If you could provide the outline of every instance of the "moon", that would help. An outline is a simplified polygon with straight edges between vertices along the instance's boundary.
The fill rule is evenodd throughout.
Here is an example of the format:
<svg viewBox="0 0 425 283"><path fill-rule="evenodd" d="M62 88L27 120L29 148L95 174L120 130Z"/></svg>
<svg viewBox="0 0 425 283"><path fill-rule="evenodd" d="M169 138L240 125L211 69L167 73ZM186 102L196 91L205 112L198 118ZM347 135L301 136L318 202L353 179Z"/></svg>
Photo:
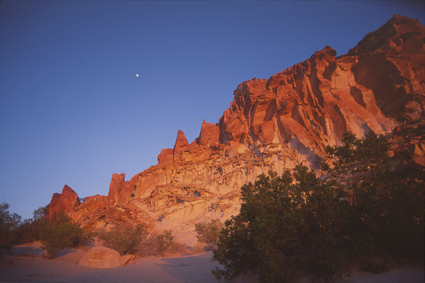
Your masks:
<svg viewBox="0 0 425 283"><path fill-rule="evenodd" d="M136 74L136 77L139 77L139 74Z"/></svg>

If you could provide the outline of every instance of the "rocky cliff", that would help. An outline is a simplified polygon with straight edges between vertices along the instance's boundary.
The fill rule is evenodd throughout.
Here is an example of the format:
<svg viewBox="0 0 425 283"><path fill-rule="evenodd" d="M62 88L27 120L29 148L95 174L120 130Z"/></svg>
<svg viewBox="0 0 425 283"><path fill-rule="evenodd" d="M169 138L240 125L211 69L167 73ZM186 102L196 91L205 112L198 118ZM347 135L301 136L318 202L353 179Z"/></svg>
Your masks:
<svg viewBox="0 0 425 283"><path fill-rule="evenodd" d="M125 174L113 174L108 195L89 197L81 204L76 193L66 185L61 194L55 194L49 206L50 211L65 210L73 219L87 227L93 228L124 221L148 224L150 228L173 229L181 239L190 245L194 239L194 223L217 218L224 220L238 213L240 205L240 187L247 182L254 181L259 174L273 170L281 173L300 164L315 168L324 157L324 146L338 144L344 132L350 131L361 137L371 130L388 136L391 144L390 154L397 160L410 159L424 167L425 134L424 121L425 95L425 28L416 20L396 15L376 31L368 34L348 54L337 57L334 49L328 46L313 54L310 58L267 79L254 79L241 83L234 92L234 99L217 124L203 122L198 138L189 144L182 130L178 132L174 148L161 150L157 164L125 181Z"/></svg>

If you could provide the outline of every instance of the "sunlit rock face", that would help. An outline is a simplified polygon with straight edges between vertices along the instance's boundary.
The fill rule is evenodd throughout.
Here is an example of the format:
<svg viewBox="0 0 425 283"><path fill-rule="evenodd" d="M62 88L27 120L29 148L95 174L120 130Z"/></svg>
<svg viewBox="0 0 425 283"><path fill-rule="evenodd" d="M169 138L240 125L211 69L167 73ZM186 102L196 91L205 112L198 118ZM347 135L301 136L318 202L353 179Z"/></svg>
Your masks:
<svg viewBox="0 0 425 283"><path fill-rule="evenodd" d="M178 131L174 147L160 151L157 164L125 181L125 175L113 174L108 195L91 197L81 204L73 200L66 206L55 195L50 205L51 210L63 209L79 222L90 227L107 226L122 221L137 223L147 223L151 228L172 229L188 244L194 244L194 223L217 218L223 221L238 213L240 206L240 186L255 180L258 175L273 170L280 173L301 163L315 169L325 156L324 149L327 145L339 145L344 132L351 131L361 139L370 129L379 134L390 135L393 140L391 155L398 156L407 150L411 159L417 163L424 165L425 133L421 132L423 125L416 128L415 133L402 145L396 142L403 136L392 133L410 123L423 124L425 100L425 57L424 46L425 28L416 20L396 15L377 31L369 34L345 55L337 57L334 49L328 46L313 54L310 58L267 79L254 79L241 83L234 92L234 99L216 125L203 121L198 139L189 143L182 131Z"/></svg>

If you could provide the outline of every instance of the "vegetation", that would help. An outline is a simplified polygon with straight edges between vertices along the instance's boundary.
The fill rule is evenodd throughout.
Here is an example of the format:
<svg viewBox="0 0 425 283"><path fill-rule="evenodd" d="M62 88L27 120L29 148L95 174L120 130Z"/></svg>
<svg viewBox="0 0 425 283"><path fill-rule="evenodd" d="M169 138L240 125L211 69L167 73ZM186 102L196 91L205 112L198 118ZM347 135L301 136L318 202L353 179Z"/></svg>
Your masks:
<svg viewBox="0 0 425 283"><path fill-rule="evenodd" d="M41 234L47 222L43 219L47 214L47 206L44 207L40 207L33 212L33 218L28 219L24 219L19 225L15 231L15 244L27 243L41 240Z"/></svg>
<svg viewBox="0 0 425 283"><path fill-rule="evenodd" d="M136 247L140 242L146 238L148 234L147 229L144 225L138 225L134 227L130 224L123 224L115 226L109 233L108 231L104 236L104 245L117 251L122 255L135 253Z"/></svg>
<svg viewBox="0 0 425 283"><path fill-rule="evenodd" d="M228 279L247 270L257 270L260 282L280 282L297 277L302 272L307 272L324 279L329 278L343 271L348 262L357 261L364 265L364 269L374 271L384 271L389 260L406 259L423 259L424 249L424 175L422 171L401 166L392 171L387 154L388 147L385 138L370 132L365 138L360 140L350 133L344 135L342 146L327 147L326 150L332 160L330 164L322 164L328 174L325 179L317 177L315 172L303 166L297 166L293 172L285 171L280 177L275 173L269 172L268 176L260 175L254 184L250 183L241 188L242 205L239 214L227 221L220 235L214 257L225 269L216 268L212 273L219 279Z"/></svg>
<svg viewBox="0 0 425 283"><path fill-rule="evenodd" d="M6 203L1 203L0 206L0 249L10 249L13 245L15 241L15 234L16 229L21 221L21 217L15 213L11 214L8 210L10 205Z"/></svg>
<svg viewBox="0 0 425 283"><path fill-rule="evenodd" d="M166 230L160 233L149 234L145 225L138 225L134 228L131 224L123 223L117 225L107 232L105 228L98 228L93 234L83 230L79 225L74 223L63 211L52 215L47 215L47 207L41 207L34 211L32 219L26 219L22 222L20 216L9 212L9 204L3 202L0 206L0 248L10 250L14 245L36 241L41 241L47 252L47 257L51 258L60 250L66 247L74 247L85 244L91 240L92 234L104 240L104 245L118 251L121 255L138 253L143 256L173 254L187 251L184 245L176 241L172 231Z"/></svg>
<svg viewBox="0 0 425 283"><path fill-rule="evenodd" d="M217 219L207 222L199 223L195 224L195 231L198 233L197 238L199 242L205 243L211 245L216 246L219 238L220 233L221 229L225 226Z"/></svg>
<svg viewBox="0 0 425 283"><path fill-rule="evenodd" d="M16 214L10 214L8 211L9 205L3 202L0 206L0 238L1 248L9 249L14 245L31 242L36 240L41 242L46 250L48 259L52 257L61 249L67 247L74 247L86 243L89 239L89 235L69 218L64 212L47 215L47 207L41 207L34 211L32 219L26 219L22 221L20 216Z"/></svg>
<svg viewBox="0 0 425 283"><path fill-rule="evenodd" d="M78 224L73 223L71 219L62 211L59 213L55 213L41 219L41 224L39 224L41 227L39 236L40 240L47 252L47 257L50 258L54 256L58 251L66 247L76 247L80 245L84 244L88 242L90 237Z"/></svg>
<svg viewBox="0 0 425 283"><path fill-rule="evenodd" d="M153 233L149 235L146 239L139 243L137 249L137 253L142 256L158 256L156 255L164 256L168 253L169 254L173 254L186 251L186 249L184 245L176 241L172 231L170 230L165 230L160 233Z"/></svg>

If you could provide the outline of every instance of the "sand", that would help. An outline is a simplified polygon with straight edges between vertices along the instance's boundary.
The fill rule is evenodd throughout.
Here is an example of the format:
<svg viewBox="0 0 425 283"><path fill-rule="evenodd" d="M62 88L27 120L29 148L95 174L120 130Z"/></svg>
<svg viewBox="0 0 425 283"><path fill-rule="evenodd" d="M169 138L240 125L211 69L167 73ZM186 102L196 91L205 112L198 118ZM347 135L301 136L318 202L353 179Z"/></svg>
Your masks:
<svg viewBox="0 0 425 283"><path fill-rule="evenodd" d="M197 282L218 282L213 276L210 271L219 265L213 258L212 252L177 255L169 257L150 257L137 259L124 266L106 269L94 269L77 264L90 247L85 247L81 249L64 249L55 258L48 260L43 258L45 251L40 248L41 244L36 242L31 244L17 246L12 249L12 254L4 254L0 259L0 282L9 282L33 281L40 282ZM424 283L424 265L405 265L381 274L373 274L362 271L354 271L350 277L346 276L335 281L340 282L379 283L377 282L399 283L403 282ZM309 278L303 278L299 282L310 282ZM95 241L92 246L102 244ZM234 280L242 282L247 280L241 280ZM254 283L256 280L248 280Z"/></svg>

